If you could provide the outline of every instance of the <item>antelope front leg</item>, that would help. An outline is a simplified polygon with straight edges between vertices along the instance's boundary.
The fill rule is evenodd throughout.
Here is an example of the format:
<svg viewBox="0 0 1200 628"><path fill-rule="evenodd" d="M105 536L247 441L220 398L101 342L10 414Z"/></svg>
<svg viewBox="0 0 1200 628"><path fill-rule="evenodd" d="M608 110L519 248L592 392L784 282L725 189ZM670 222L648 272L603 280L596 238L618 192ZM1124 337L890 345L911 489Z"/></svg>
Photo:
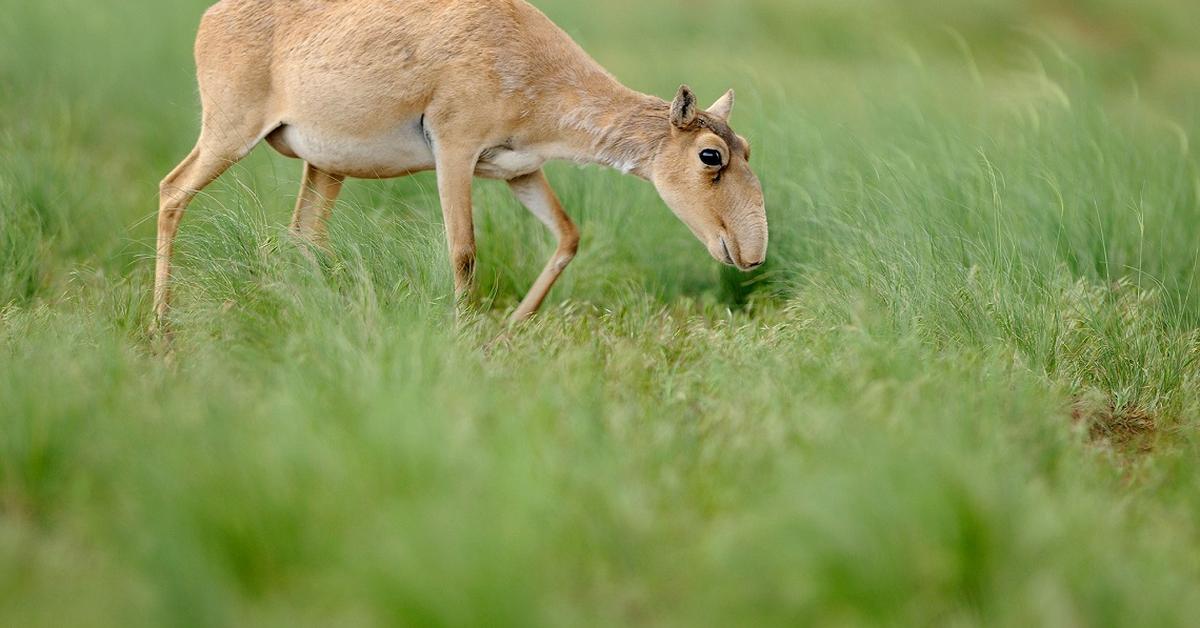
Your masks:
<svg viewBox="0 0 1200 628"><path fill-rule="evenodd" d="M557 250L548 262L545 268L511 318L510 323L515 324L527 320L539 309L552 287L576 255L580 240L578 230L561 205L543 172L539 171L507 182L515 195L525 207L547 226L558 240Z"/></svg>
<svg viewBox="0 0 1200 628"><path fill-rule="evenodd" d="M477 154L460 151L442 150L436 156L436 165L439 194L442 207L450 257L453 270L456 301L461 305L469 296L474 285L476 256L476 247L473 223L472 184L477 158Z"/></svg>

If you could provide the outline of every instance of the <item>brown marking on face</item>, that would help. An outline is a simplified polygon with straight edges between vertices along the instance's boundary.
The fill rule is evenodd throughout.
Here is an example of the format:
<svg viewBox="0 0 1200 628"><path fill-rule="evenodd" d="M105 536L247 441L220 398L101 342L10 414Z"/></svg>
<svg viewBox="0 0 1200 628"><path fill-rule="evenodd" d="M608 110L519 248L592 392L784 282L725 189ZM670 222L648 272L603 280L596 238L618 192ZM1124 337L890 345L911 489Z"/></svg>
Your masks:
<svg viewBox="0 0 1200 628"><path fill-rule="evenodd" d="M696 132L702 130L708 130L722 139L729 150L735 153L741 153L745 159L749 160L749 147L742 137L733 132L728 123L713 115L706 112L700 112L695 119L688 127L681 129L686 132Z"/></svg>

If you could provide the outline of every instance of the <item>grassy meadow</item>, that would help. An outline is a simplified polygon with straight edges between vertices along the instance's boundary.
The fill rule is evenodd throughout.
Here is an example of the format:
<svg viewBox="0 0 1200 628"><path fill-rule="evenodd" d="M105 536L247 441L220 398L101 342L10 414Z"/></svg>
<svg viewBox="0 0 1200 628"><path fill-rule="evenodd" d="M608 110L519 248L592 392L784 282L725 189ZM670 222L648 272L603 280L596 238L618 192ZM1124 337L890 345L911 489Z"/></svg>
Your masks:
<svg viewBox="0 0 1200 628"><path fill-rule="evenodd" d="M703 0L533 0L629 86L668 98L686 81L707 101L735 86L734 128L749 138L768 201L772 240L768 265L748 276L718 266L645 183L610 171L556 163L547 173L583 233L583 250L535 321L490 344L554 247L549 234L494 181L476 184L481 306L456 321L433 177L348 184L331 224L332 254L310 262L286 235L301 166L262 147L193 203L179 236L173 361L148 336L157 183L192 147L199 122L190 46L205 0L0 1L0 626L1186 626L1200 614L1200 5L1190 0Z"/></svg>

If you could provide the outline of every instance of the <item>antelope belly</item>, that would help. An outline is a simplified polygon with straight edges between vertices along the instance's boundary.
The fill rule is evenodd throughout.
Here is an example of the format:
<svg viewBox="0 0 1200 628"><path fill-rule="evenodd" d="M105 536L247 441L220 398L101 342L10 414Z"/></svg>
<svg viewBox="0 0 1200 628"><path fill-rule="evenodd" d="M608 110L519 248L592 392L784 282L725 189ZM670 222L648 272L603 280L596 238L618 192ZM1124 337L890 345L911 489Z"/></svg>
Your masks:
<svg viewBox="0 0 1200 628"><path fill-rule="evenodd" d="M477 164L476 175L483 177L508 180L535 172L543 166L546 160L539 154L531 150L516 150L499 148L487 151Z"/></svg>
<svg viewBox="0 0 1200 628"><path fill-rule="evenodd" d="M281 130L280 138L296 156L327 172L358 178L388 178L401 176L434 168L435 162L423 131L420 117L391 128L365 136L359 136L341 131L310 124L288 125Z"/></svg>

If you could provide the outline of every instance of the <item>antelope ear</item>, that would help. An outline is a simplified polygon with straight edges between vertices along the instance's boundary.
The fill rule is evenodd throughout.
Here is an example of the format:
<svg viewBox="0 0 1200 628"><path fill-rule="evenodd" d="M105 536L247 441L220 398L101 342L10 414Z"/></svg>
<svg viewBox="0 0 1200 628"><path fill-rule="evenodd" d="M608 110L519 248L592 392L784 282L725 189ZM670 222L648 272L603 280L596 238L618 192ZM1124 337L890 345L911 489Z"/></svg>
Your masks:
<svg viewBox="0 0 1200 628"><path fill-rule="evenodd" d="M707 109L707 112L723 120L729 120L735 101L735 95L734 90L730 89L723 96Z"/></svg>
<svg viewBox="0 0 1200 628"><path fill-rule="evenodd" d="M696 119L698 114L697 109L697 100L695 95L687 85L681 85L677 94L672 104L671 113L671 123L676 127L682 129L689 127Z"/></svg>

